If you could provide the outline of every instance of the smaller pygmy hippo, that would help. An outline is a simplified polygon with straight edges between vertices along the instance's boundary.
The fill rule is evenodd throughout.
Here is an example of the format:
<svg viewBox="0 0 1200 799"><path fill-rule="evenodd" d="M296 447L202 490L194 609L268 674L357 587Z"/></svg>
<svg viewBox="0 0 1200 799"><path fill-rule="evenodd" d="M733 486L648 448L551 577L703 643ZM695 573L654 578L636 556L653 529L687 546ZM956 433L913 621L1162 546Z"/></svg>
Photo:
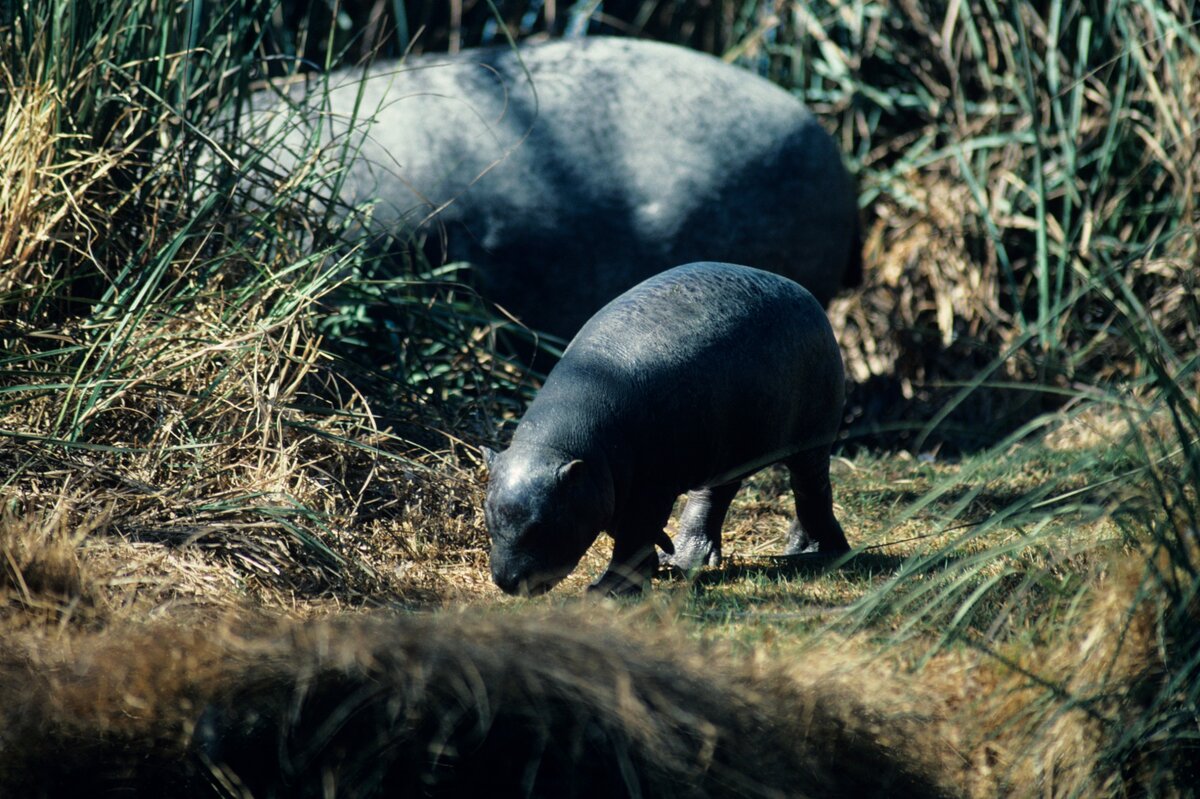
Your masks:
<svg viewBox="0 0 1200 799"><path fill-rule="evenodd" d="M572 571L602 530L615 539L611 564L592 589L615 595L639 593L656 567L655 544L664 550L663 560L685 570L719 561L721 525L743 477L778 461L789 468L797 515L789 532L785 554L845 552L850 548L833 513L828 454L842 417L844 382L840 352L822 307L804 287L782 276L749 267L717 263L693 263L658 274L633 287L598 311L576 336L519 423L508 450L487 454L490 473L485 512L492 543L491 566L495 583L508 594L546 592ZM689 491L674 544L663 530L675 499Z"/></svg>

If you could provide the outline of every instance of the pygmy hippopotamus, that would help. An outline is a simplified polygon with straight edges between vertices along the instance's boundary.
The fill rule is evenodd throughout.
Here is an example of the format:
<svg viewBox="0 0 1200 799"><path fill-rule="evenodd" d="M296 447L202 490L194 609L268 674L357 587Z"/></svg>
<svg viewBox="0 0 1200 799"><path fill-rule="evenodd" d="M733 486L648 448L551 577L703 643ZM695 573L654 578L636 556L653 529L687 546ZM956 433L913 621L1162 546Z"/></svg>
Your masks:
<svg viewBox="0 0 1200 799"><path fill-rule="evenodd" d="M800 101L771 82L705 54L656 42L597 37L421 57L309 79L285 90L300 113L292 113L273 91L258 94L245 137L264 149L263 165L294 181L312 141L324 148L320 193L353 206L375 202L369 229L398 249L425 247L433 261L469 262L480 293L535 329L568 338L602 305L650 275L695 259L733 260L788 276L805 286L824 305L841 289L861 282L855 189L835 144Z"/></svg>
<svg viewBox="0 0 1200 799"><path fill-rule="evenodd" d="M825 312L810 292L790 279L750 267L708 262L680 266L647 279L603 307L574 338L520 422L506 451L488 454L490 476L484 513L492 542L491 565L494 581L507 593L544 593L571 572L602 530L615 540L611 564L592 588L613 595L639 592L655 568L655 544L665 550L665 560L684 570L719 561L721 525L743 477L778 461L789 467L797 515L789 531L785 554L845 552L849 547L833 511L829 471L830 448L841 421L844 387L842 359ZM689 491L674 543L663 531L676 497Z"/></svg>

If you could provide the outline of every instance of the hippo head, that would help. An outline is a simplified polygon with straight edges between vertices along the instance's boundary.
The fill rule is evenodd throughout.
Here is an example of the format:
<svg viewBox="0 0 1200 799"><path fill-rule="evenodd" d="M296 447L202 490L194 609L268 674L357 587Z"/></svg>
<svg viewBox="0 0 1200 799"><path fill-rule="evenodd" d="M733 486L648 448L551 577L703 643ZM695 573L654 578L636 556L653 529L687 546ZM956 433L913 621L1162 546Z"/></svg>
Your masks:
<svg viewBox="0 0 1200 799"><path fill-rule="evenodd" d="M505 592L511 594L538 594L549 590L572 571L604 527L612 508L611 491L605 491L590 465L540 448L511 448L497 455L488 451L489 481L485 509L486 520L492 542L491 567L494 581Z"/></svg>

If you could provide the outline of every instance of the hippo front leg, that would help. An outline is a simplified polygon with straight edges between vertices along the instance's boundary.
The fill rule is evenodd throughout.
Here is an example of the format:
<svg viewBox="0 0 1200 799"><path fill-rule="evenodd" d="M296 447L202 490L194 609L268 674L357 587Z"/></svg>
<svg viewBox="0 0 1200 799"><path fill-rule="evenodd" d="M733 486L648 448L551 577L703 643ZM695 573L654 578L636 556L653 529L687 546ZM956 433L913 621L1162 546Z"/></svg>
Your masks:
<svg viewBox="0 0 1200 799"><path fill-rule="evenodd" d="M612 558L606 572L588 588L589 592L615 597L639 595L649 583L658 565L655 543L665 537L663 529L669 516L673 498L668 497L641 504L639 510L628 514L626 523L620 524L612 532L614 543Z"/></svg>
<svg viewBox="0 0 1200 799"><path fill-rule="evenodd" d="M673 540L674 553L662 552L659 557L661 564L671 566L687 574L703 565L718 566L721 558L721 530L730 505L741 485L740 480L723 485L690 491L680 520L679 529Z"/></svg>
<svg viewBox="0 0 1200 799"><path fill-rule="evenodd" d="M636 545L623 545L621 540L617 540L614 544L613 556L608 567L602 576L588 588L589 592L611 597L639 596L648 585L657 565L656 551L652 542L646 542Z"/></svg>

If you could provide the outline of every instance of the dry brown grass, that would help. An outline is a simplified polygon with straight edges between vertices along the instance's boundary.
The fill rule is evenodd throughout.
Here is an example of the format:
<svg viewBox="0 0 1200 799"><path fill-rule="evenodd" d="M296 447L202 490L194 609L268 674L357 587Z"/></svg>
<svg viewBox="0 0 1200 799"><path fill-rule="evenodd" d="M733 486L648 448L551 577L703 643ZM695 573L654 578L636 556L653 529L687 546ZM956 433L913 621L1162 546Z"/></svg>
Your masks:
<svg viewBox="0 0 1200 799"><path fill-rule="evenodd" d="M741 664L719 650L699 648L660 624L640 625L628 617L599 618L591 612L446 614L390 618L344 618L330 622L235 625L119 627L100 637L78 638L66 646L7 646L5 687L23 686L19 694L3 696L5 755L0 784L36 786L52 796L66 796L86 785L134 788L148 795L165 790L177 796L210 795L210 779L263 795L271 791L318 796L324 784L347 796L433 791L441 795L477 795L479 790L546 795L781 796L940 795L930 755L938 750L926 710L891 691L869 692L850 679L846 661L823 663L799 682L766 665Z"/></svg>
<svg viewBox="0 0 1200 799"><path fill-rule="evenodd" d="M652 603L639 608L589 603L511 613L499 608L402 615L355 614L310 621L264 616L256 607L192 608L122 604L137 591L96 567L60 510L47 520L7 519L4 558L21 568L4 572L5 634L0 652L0 786L46 796L72 796L98 785L150 795L209 796L217 783L237 792L318 795L323 784L346 796L433 790L442 796L531 789L534 795L638 795L700 796L1085 795L1121 793L1147 783L1178 791L1194 776L1194 759L1166 740L1135 755L1122 772L1105 757L1122 731L1145 715L1169 665L1191 641L1162 636L1197 622L1195 602L1172 620L1162 588L1178 573L1164 556L1128 557L1097 577L1070 625L1055 624L1050 642L1032 647L1027 641L943 652L915 673L906 673L922 647L880 649L872 637L797 639L737 654L723 643L695 641Z"/></svg>
<svg viewBox="0 0 1200 799"><path fill-rule="evenodd" d="M68 521L70 501L61 496L57 505L41 514L20 515L9 507L4 508L0 524L0 603L0 617L9 628L63 624L76 620L88 621L104 615L106 597L98 590L100 581L80 556L80 548L86 538L101 529L107 521L103 513L72 526Z"/></svg>
<svg viewBox="0 0 1200 799"><path fill-rule="evenodd" d="M50 538L64 552L79 544L88 562L110 571L111 581L129 580L143 592L158 593L162 600L218 606L250 600L276 610L325 607L323 612L361 603L437 602L460 593L444 572L487 573L478 510L479 487L459 474L437 475L310 434L292 439L282 453L306 459L282 486L257 470L261 464L230 463L204 480L158 467L155 479L132 478L158 451L116 459L83 455L60 460L54 473L33 473L28 464L10 459L18 474L0 494L13 511L0 528L17 536L26 524L81 531ZM46 508L56 508L53 522L40 521ZM207 457L220 458L234 454L228 450L207 452ZM14 568L19 571L31 556L19 554ZM307 535L320 535L319 545L308 542ZM103 521L94 525L86 521L91 515Z"/></svg>
<svg viewBox="0 0 1200 799"><path fill-rule="evenodd" d="M61 96L45 84L20 85L0 66L0 94L4 99L0 135L0 217L0 293L30 292L60 276L54 271L45 269L47 251L54 246L65 247L80 258L87 258L91 243L102 233L95 221L103 214L87 196L106 183L121 163L121 154L89 151L80 136L74 141L60 133L58 117L63 111ZM59 150L65 146L72 155L64 160Z"/></svg>
<svg viewBox="0 0 1200 799"><path fill-rule="evenodd" d="M1129 25L1082 57L1073 41L1080 19L1096 20L1089 4L1018 4L996 15L989 6L912 2L873 15L860 3L798 9L795 16L839 68L855 76L861 91L886 95L897 105L880 114L855 91L836 92L819 107L837 126L846 148L864 151L859 175L864 196L868 196L864 286L830 308L850 375L858 385L851 397L858 435L873 443L972 448L1063 402L1061 395L1095 382L1139 377L1138 357L1112 303L1116 282L1132 287L1152 325L1184 350L1197 338L1195 187L1200 179L1195 109L1200 106L1197 55L1183 41L1195 12L1167 2L1158 17L1142 3L1126 10ZM921 431L963 387L976 382L992 385L965 395L936 431ZM779 46L781 57L800 50L815 58L812 41L800 36L794 46ZM1026 79L1021 59L1032 58L1035 67Z"/></svg>
<svg viewBox="0 0 1200 799"><path fill-rule="evenodd" d="M1098 71L1081 76L1081 125L1065 130L1045 86L1025 109L1007 52L1017 34L1008 15L982 31L984 53L972 53L945 4L890 5L899 33L838 3L837 26L868 25L854 50L808 19L809 33L865 87L878 90L897 66L904 82L890 87L923 100L869 120L872 97L831 94L813 101L861 160L862 189L875 198L866 218L866 285L832 306L863 422L925 423L959 387L995 365L990 379L1061 388L1106 406L1071 417L1043 443L1016 442L994 468L866 454L834 464L838 510L853 543L879 547L834 570L774 561L791 512L783 479L770 472L751 482L728 523L726 568L660 584L640 608L574 602L608 555L600 545L550 601L502 600L488 578L480 475L471 445L521 404L497 388L519 378L488 366L485 325L447 335L401 304L403 338L391 396L335 358L317 326L347 263L336 250L314 252L315 222L282 205L251 225L241 217L181 232L183 147L144 163L145 131L179 135L171 113L126 80L116 135L94 148L60 134L70 98L49 86L3 84L0 138L0 345L0 472L0 793L71 796L108 789L177 796L402 792L479 793L484 777L518 792L539 768L536 794L615 792L637 785L642 795L1112 795L1194 793L1198 778L1186 733L1195 708L1163 707L1164 682L1195 654L1195 604L1169 594L1173 565L1131 546L1104 507L1187 526L1187 503L1166 508L1149 486L1179 478L1179 461L1161 461L1133 477L1071 464L1138 430L1147 453L1176 434L1164 413L1148 418L1145 395L1107 382L1146 377L1150 366L1132 350L1161 331L1169 374L1195 386L1195 237L1178 236L1127 264L1128 240L1154 241L1171 214L1194 217L1196 55L1134 8L1145 40L1130 56L1139 71L1126 98ZM901 589L956 578L1001 581L976 622L935 647L957 605L916 620L886 610L851 632L849 604L888 586L911 559L951 551ZM1050 255L1065 257L1071 281L1117 263L1145 315L1117 313L1114 278L1056 320L1057 351L1018 317L1036 314L1036 229L1044 223ZM966 431L1047 408L1026 391L976 391L950 419ZM1128 135L1119 176L1089 185L1090 173L1055 183L1076 154L1094 155L1113 121ZM970 533L1049 484L1092 505ZM1032 125L1046 129L1045 195L1031 185ZM1033 53L1043 56L1052 38L1033 4L1022 6ZM102 99L115 93L91 66L76 78ZM1076 223L1062 223L1065 197L1078 195ZM1040 545L1007 548L1046 523ZM953 561L995 555L970 574Z"/></svg>
<svg viewBox="0 0 1200 799"><path fill-rule="evenodd" d="M964 763L964 783L971 796L1029 795L1033 792L1056 796L1141 794L1154 795L1190 795L1194 792L1197 762L1194 746L1182 739L1147 740L1118 766L1113 756L1123 735L1159 709L1152 703L1175 664L1194 656L1194 633L1178 639L1170 630L1194 628L1200 608L1194 602L1182 608L1169 608L1162 588L1165 581L1179 577L1168 557L1138 550L1096 580L1079 615L1048 647L1006 646L995 657L963 652L937 658L927 671L936 677L932 689L952 706L951 714L971 755Z"/></svg>

